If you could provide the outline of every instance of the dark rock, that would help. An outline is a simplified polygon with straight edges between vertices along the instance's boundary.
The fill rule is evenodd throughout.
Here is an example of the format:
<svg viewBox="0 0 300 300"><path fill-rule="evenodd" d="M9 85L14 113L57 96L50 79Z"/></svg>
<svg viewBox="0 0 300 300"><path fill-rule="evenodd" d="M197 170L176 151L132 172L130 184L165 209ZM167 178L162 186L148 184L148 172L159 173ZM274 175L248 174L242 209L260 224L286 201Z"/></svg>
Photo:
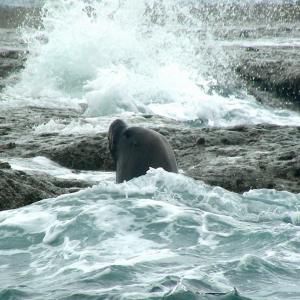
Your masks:
<svg viewBox="0 0 300 300"><path fill-rule="evenodd" d="M264 102L271 102L275 99L268 99L268 95L258 92L256 92L254 88L269 93L284 102L290 102L294 104L299 108L300 106L300 64L299 47L280 47L261 47L256 50L260 51L246 51L242 56L241 61L236 68L237 73L243 78L248 86L251 93L260 100Z"/></svg>
<svg viewBox="0 0 300 300"><path fill-rule="evenodd" d="M11 167L9 163L0 161L0 169L11 169Z"/></svg>
<svg viewBox="0 0 300 300"><path fill-rule="evenodd" d="M7 168L2 168L0 163L0 211L2 210L11 209L27 205L46 198L54 197L66 193L74 192L82 188L90 186L88 183L74 180L63 180L42 174L34 175L26 174L25 172L14 170Z"/></svg>
<svg viewBox="0 0 300 300"><path fill-rule="evenodd" d="M26 52L22 50L11 48L13 49L0 49L0 85L4 86L6 82L5 78L14 72L16 72L24 68L24 62L26 58Z"/></svg>
<svg viewBox="0 0 300 300"><path fill-rule="evenodd" d="M300 127L292 127L261 124L262 125L244 125L226 128L187 128L185 124L173 123L165 119L165 126L154 129L166 136L174 149L179 168L187 175L212 185L220 186L232 191L241 192L257 188L272 188L294 192L300 192ZM87 136L79 135L69 135L65 136L54 133L37 135L31 129L34 125L46 122L53 118L67 122L80 118L80 112L72 110L46 109L34 107L2 111L0 115L6 125L8 134L3 136L2 145L13 143L14 147L6 147L0 154L0 158L11 157L33 157L39 155L45 156L68 168L80 170L94 170L113 171L114 167L108 148L107 133ZM156 124L156 117L152 116L150 124ZM66 188L70 187L55 183L55 187ZM162 124L163 120L159 119L158 124Z"/></svg>
<svg viewBox="0 0 300 300"><path fill-rule="evenodd" d="M40 135L35 134L33 128L34 126L49 122L51 119L60 120L64 120L64 123L75 118L79 118L80 112L72 109L68 110L34 107L24 107L20 108L14 107L15 108L0 109L0 121L3 125L0 124L0 159L3 157L30 157L35 156L43 151L58 145L66 145L77 139L72 136L59 136L55 133L48 133Z"/></svg>
<svg viewBox="0 0 300 300"><path fill-rule="evenodd" d="M299 127L284 127L262 124L264 125L241 126L228 128L183 129L165 128L156 128L160 133L164 134L171 144L177 157L178 165L187 175L212 185L220 186L235 192L243 192L250 189L267 188L274 188L278 190L287 190L293 192L300 192L300 136ZM76 137L77 141L70 144L57 146L43 153L45 155L65 166L76 169L93 170L113 170L114 166L107 148L107 141L106 134L100 134L96 137Z"/></svg>
<svg viewBox="0 0 300 300"><path fill-rule="evenodd" d="M61 165L68 168L80 170L111 170L115 168L111 159L108 147L107 138L106 134L102 134L95 137L76 137L76 141L69 144L64 145L60 145L56 147L45 150L39 153L57 162Z"/></svg>
<svg viewBox="0 0 300 300"><path fill-rule="evenodd" d="M18 49L12 49L14 48L9 49L3 48L4 49L0 49L0 59L18 59L23 56L24 53L25 52Z"/></svg>
<svg viewBox="0 0 300 300"><path fill-rule="evenodd" d="M205 145L205 138L201 137L197 140L197 144L200 145Z"/></svg>
<svg viewBox="0 0 300 300"><path fill-rule="evenodd" d="M220 29L224 31L224 25L233 22L240 24L248 24L253 21L253 20L259 24L266 22L275 22L280 24L284 21L289 23L298 22L300 17L300 8L299 4L291 3L279 3L282 2L294 2L292 1L270 1L258 1L260 2L253 1L249 2L245 1L202 1L190 10L196 17L209 24L222 24L223 27Z"/></svg>
<svg viewBox="0 0 300 300"><path fill-rule="evenodd" d="M246 51L250 51L248 52L252 51L253 52L257 52L260 50L258 48L252 47L246 47Z"/></svg>
<svg viewBox="0 0 300 300"><path fill-rule="evenodd" d="M51 151L55 146L71 144L76 139L72 136L63 136L61 137L54 133L50 134L36 135L32 129L34 125L49 121L52 118L68 120L70 118L78 117L79 112L72 110L64 110L35 107L17 108L11 108L1 110L0 115L0 122L4 125L0 125L0 157L5 159L9 157L22 157L35 156L46 150ZM26 173L10 169L9 163L4 162L0 164L0 210L5 209L11 209L29 204L45 198L54 197L61 194L74 192L86 187L90 186L94 183L88 183L83 181L58 179L43 173Z"/></svg>
<svg viewBox="0 0 300 300"><path fill-rule="evenodd" d="M206 134L205 130L197 130L200 137L205 136L206 144L205 148L198 146L179 149L175 149L179 167L183 169L186 174L196 179L202 180L208 184L220 186L235 192L243 192L250 189L267 188L274 188L278 190L286 190L294 192L300 192L300 181L298 176L300 165L300 136L298 127L283 127L271 125L258 125L254 126L238 127L244 129L240 133L237 144L236 137L231 135L237 128L220 129L216 128L210 129ZM169 136L170 143L174 145L172 141L173 137ZM195 138L191 136L191 141Z"/></svg>
<svg viewBox="0 0 300 300"><path fill-rule="evenodd" d="M10 126L6 125L0 125L0 136L8 135L12 129Z"/></svg>
<svg viewBox="0 0 300 300"><path fill-rule="evenodd" d="M11 143L4 144L0 144L0 152L1 152L8 149L12 149L16 147L16 144L13 142L9 142Z"/></svg>
<svg viewBox="0 0 300 300"><path fill-rule="evenodd" d="M27 25L25 26L36 27L41 26L42 22L41 23L42 10L38 7L25 7L7 6L1 5L0 10L0 28L16 28L20 26Z"/></svg>

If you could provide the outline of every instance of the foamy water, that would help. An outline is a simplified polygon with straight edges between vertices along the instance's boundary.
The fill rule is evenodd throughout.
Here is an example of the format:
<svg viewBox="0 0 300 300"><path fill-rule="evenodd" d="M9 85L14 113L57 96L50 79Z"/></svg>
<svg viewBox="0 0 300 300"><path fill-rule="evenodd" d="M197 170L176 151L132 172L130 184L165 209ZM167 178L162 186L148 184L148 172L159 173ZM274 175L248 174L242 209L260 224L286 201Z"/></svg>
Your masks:
<svg viewBox="0 0 300 300"><path fill-rule="evenodd" d="M161 170L150 170L146 175L123 184L118 184L105 180L93 187L74 194L46 200L20 209L0 213L1 248L0 253L1 266L2 298L8 295L14 299L30 298L67 299L109 298L124 299L161 299L168 296L180 299L199 299L219 299L218 296L204 296L205 292L226 292L228 299L245 299L230 293L235 286L243 295L257 299L297 299L300 294L299 288L295 284L299 278L300 257L295 250L299 241L299 220L300 196L289 193L264 190L252 191L241 196L216 187L211 187L181 175L168 173Z"/></svg>
<svg viewBox="0 0 300 300"><path fill-rule="evenodd" d="M265 122L283 125L300 125L300 115L290 111L267 108L263 106L250 96L245 91L227 87L234 87L234 77L229 70L229 64L234 57L228 57L223 48L227 42L216 40L204 21L190 12L194 5L193 1L128 1L86 1L56 0L47 2L44 7L45 16L43 22L45 28L38 30L23 30L23 37L28 44L29 56L25 69L20 75L20 79L16 85L8 86L2 98L9 99L10 105L34 105L50 107L73 107L80 110L80 104L88 105L84 116L91 117L123 115L129 112L136 114L147 113L160 115L182 121L199 120L205 125L214 126L225 126L241 124L253 124ZM270 42L257 41L258 45ZM226 94L219 91L227 88Z"/></svg>
<svg viewBox="0 0 300 300"><path fill-rule="evenodd" d="M41 172L58 178L65 179L71 179L82 180L95 183L100 182L103 180L109 180L114 181L115 177L115 172L86 171L75 171L65 168L42 156L38 156L31 158L15 158L5 159L10 164L13 169L35 174L35 172Z"/></svg>

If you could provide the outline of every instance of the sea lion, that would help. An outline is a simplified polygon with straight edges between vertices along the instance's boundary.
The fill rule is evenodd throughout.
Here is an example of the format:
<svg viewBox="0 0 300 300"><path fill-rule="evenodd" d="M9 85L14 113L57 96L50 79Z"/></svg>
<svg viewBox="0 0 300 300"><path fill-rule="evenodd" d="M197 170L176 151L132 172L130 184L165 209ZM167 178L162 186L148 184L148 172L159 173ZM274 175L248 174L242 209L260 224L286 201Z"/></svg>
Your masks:
<svg viewBox="0 0 300 300"><path fill-rule="evenodd" d="M108 131L109 149L116 166L116 182L120 183L142 175L146 174L150 167L155 168L162 168L169 172L178 173L177 165L174 153L170 145L164 136L153 130L140 127L128 127L124 120L116 119L110 126Z"/></svg>

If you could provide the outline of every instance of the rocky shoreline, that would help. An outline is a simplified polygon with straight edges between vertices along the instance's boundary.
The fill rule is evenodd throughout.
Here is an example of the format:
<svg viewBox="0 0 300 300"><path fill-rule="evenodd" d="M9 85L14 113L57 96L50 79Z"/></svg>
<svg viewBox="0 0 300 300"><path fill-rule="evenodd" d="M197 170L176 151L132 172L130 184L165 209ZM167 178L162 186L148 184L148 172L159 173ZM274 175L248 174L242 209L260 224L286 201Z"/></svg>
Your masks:
<svg viewBox="0 0 300 300"><path fill-rule="evenodd" d="M300 192L300 127L277 126L265 124L222 128L185 129L175 128L154 128L166 137L174 149L179 168L183 170L186 175L211 185L216 185L235 192L243 192L253 189L265 188L290 191L296 193ZM44 149L37 154L45 156L67 168L82 170L92 170L113 171L114 167L108 149L106 132L95 136L87 136L76 137L76 142L59 144L50 149Z"/></svg>
<svg viewBox="0 0 300 300"><path fill-rule="evenodd" d="M265 46L263 47L252 47L244 48L241 54L240 62L235 70L241 77L244 81L248 89L257 99L266 104L286 106L290 108L300 110L300 46L285 46L271 47Z"/></svg>
<svg viewBox="0 0 300 300"><path fill-rule="evenodd" d="M265 124L240 126L227 128L190 128L185 124L161 118L158 123L164 123L163 127L156 126L158 117L145 115L144 122L167 137L174 149L179 167L186 175L211 185L220 186L228 190L240 193L253 189L266 188L300 193L300 126L277 126ZM108 150L106 132L95 135L61 135L54 133L35 135L32 128L55 118L67 123L72 120L80 118L80 112L73 110L65 110L34 107L26 107L12 110L8 108L0 112L0 210L16 208L42 199L76 191L95 184L91 182L58 179L44 173L28 173L12 169L7 160L16 157L25 158L39 156L44 156L74 171L90 170L113 171L114 166ZM244 85L248 91L264 104L279 107L300 110L300 65L299 46L261 46L253 47L229 46L226 51L234 51L239 60L232 65L232 72L236 74L238 83ZM1 41L0 51L0 91L9 81L14 79L8 76L19 71L24 67L27 52L21 44L10 46ZM240 30L244 35L253 33Z"/></svg>
<svg viewBox="0 0 300 300"><path fill-rule="evenodd" d="M0 5L0 28L16 28L21 25L24 24L31 27L37 27L41 25L41 16L42 12L40 8L39 7L11 6L6 6Z"/></svg>
<svg viewBox="0 0 300 300"><path fill-rule="evenodd" d="M75 192L85 187L91 186L91 184L74 180L63 180L41 173L29 174L25 172L17 170L13 170L9 164L0 161L0 211L3 210L12 209L27 205L43 199L54 197L63 194Z"/></svg>
<svg viewBox="0 0 300 300"><path fill-rule="evenodd" d="M24 64L26 60L26 54L27 54L26 50L14 49L0 48L0 91L8 84L9 80L13 79L8 76L19 71L24 68Z"/></svg>
<svg viewBox="0 0 300 300"><path fill-rule="evenodd" d="M179 166L186 175L209 184L219 186L234 192L243 192L251 189L270 188L300 193L300 127L283 127L264 124L254 126L253 125L230 128L183 129L185 125L178 126L173 127L155 128L167 137L175 151ZM28 135L28 129L42 122L47 122L52 118L59 118L65 120L80 117L79 111L68 111L52 110L34 107L30 107L10 113L4 112L0 115L0 158L15 157L33 157L39 155L45 156L62 165L71 169L82 170L96 170L109 171L113 170L113 164L108 151L106 134L99 134L95 136L66 136L62 137L55 134L47 134L36 136ZM90 182L71 182L57 180L48 175L34 174L28 174L8 168L0 163L1 182L0 209L10 209L29 204L39 200L78 190L94 184ZM279 72L273 72L275 79L271 81L267 79L272 70L267 63L262 65L259 57L251 60L252 51L243 49L248 56L247 61L237 67L249 90L262 102L270 105L279 106L297 107L299 103L298 79L300 73L296 67L291 66ZM7 51L0 56L0 65L5 60L7 68L0 67L3 85L6 85L6 76L12 71L22 68L24 60L24 51ZM154 123L150 118L148 125L152 127ZM256 55L260 51L264 54L264 50L254 51ZM280 89L285 84L289 87ZM297 63L296 58L293 63Z"/></svg>
<svg viewBox="0 0 300 300"><path fill-rule="evenodd" d="M187 128L169 120L165 120L166 126L152 128L158 131L168 139L174 149L179 168L188 176L211 185L220 186L230 191L241 193L253 189L259 189L264 188L289 191L295 193L300 193L300 127L280 126L265 124L230 127L226 128ZM94 135L60 135L53 133L36 135L30 129L35 121L27 116L36 115L39 122L53 118L63 117L74 118L78 112L53 109L53 110L31 107L27 107L27 114L22 113L20 108L19 118L16 109L12 112L7 111L0 117L6 125L0 129L1 142L0 147L0 159L4 160L10 157L27 157L44 156L61 165L75 171L89 170L114 171L114 166L108 148L107 132ZM11 169L9 165L5 162L0 165L1 181L0 210L25 205L41 199L75 191L94 184L90 182L59 180L48 175L31 174ZM150 124L157 124L156 116L146 116L144 121ZM18 123L12 122L12 118L18 118ZM160 118L160 123L164 120Z"/></svg>

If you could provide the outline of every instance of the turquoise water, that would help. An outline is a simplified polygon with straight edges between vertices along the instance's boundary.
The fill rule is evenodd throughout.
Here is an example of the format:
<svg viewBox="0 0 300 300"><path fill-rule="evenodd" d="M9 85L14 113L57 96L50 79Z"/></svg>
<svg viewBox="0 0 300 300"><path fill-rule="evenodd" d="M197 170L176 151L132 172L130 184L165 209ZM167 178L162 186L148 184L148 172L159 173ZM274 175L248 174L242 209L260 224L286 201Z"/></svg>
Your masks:
<svg viewBox="0 0 300 300"><path fill-rule="evenodd" d="M1 299L247 299L300 299L300 259L299 253L300 237L300 195L270 190L251 191L242 195L231 193L219 187L211 187L181 175L169 173L159 170L152 170L146 175L126 183L117 185L111 181L105 181L89 189L70 195L45 200L20 209L0 213L1 249L0 253L1 269ZM219 292L227 295L204 295L210 292ZM233 292L234 287L240 292L239 296Z"/></svg>
<svg viewBox="0 0 300 300"><path fill-rule="evenodd" d="M196 181L181 174L170 174L160 170L150 170L148 174L123 184L114 184L115 173L97 172L75 173L41 157L27 159L15 157L7 159L14 168L26 171L41 171L60 178L87 179L97 183L92 187L77 193L44 200L19 209L0 212L0 299L58 300L97 299L171 299L176 300L211 299L300 300L300 194L271 190L252 190L242 195ZM46 123L38 122L38 116L33 116L35 125L27 129L30 135L54 133L60 136L90 134L106 131L111 121L119 117L141 125L140 114L152 114L170 118L180 126L227 126L245 124L270 123L280 125L300 125L300 114L289 110L266 107L235 82L231 66L239 60L235 52L227 49L260 45L276 47L282 43L299 47L300 39L295 29L293 39L285 35L270 36L270 29L274 24L259 24L258 36L250 39L238 37L224 37L223 32L238 28L257 28L251 23L230 24L205 21L210 13L202 17L192 13L197 1L150 1L130 0L92 1L48 0L44 7L43 25L37 29L20 28L19 33L29 54L24 70L15 75L0 95L0 108L38 106L45 111L52 108L86 110L77 118L55 118ZM153 125L150 120L142 126ZM167 125L163 122L156 125Z"/></svg>

